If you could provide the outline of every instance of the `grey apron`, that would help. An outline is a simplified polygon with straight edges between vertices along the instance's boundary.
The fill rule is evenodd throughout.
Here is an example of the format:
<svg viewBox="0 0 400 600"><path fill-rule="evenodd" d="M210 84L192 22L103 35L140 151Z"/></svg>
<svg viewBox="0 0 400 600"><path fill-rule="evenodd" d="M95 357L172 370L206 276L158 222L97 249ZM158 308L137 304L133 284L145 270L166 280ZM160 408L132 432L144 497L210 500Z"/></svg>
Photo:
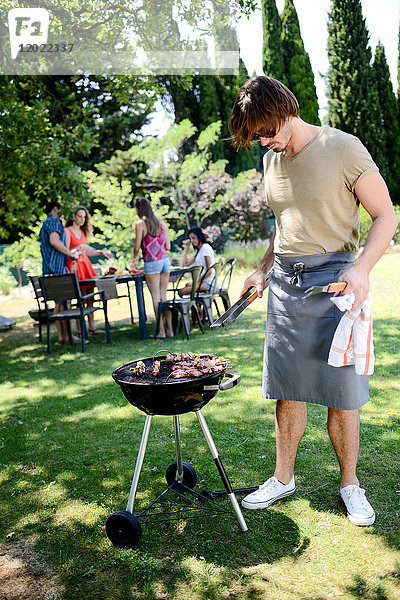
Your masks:
<svg viewBox="0 0 400 600"><path fill-rule="evenodd" d="M337 309L329 299L331 294L321 293L304 298L304 292L313 285L324 285L337 281L340 275L352 266L356 255L352 252L337 252L307 256L289 257L276 256L269 289L263 372L263 397L270 399L282 399L315 403L338 409L349 410L358 408L369 401L368 376L355 374L355 366L332 367L327 364L328 355L334 333L343 313Z"/></svg>

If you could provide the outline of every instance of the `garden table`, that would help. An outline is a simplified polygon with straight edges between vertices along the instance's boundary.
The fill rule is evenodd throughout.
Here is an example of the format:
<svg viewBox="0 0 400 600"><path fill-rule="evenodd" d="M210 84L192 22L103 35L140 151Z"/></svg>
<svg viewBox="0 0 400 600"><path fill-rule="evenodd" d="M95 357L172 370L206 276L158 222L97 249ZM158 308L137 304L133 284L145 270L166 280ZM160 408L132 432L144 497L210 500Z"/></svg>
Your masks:
<svg viewBox="0 0 400 600"><path fill-rule="evenodd" d="M146 318L145 304L143 290L143 284L145 281L144 273L139 273L135 274L124 275L120 274L98 276L79 281L80 285L95 285L96 279L104 278L113 279L118 283L125 283L128 285L132 280L135 284L136 299L138 308L139 324L139 334L141 339L147 339L148 335L146 323L147 316ZM187 267L171 267L170 281L174 283L183 272L187 271Z"/></svg>

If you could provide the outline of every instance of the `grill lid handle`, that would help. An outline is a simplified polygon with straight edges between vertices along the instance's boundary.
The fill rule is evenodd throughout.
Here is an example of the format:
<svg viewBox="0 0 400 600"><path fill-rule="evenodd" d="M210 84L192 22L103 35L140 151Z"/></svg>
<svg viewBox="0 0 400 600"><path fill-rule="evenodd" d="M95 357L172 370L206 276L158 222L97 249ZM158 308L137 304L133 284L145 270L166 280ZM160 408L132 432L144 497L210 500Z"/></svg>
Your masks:
<svg viewBox="0 0 400 600"><path fill-rule="evenodd" d="M217 390L222 390L222 391L230 389L235 386L239 383L241 378L239 374L227 371L225 374L225 378L228 378L227 381L222 382L218 385L214 385L204 386L204 391Z"/></svg>

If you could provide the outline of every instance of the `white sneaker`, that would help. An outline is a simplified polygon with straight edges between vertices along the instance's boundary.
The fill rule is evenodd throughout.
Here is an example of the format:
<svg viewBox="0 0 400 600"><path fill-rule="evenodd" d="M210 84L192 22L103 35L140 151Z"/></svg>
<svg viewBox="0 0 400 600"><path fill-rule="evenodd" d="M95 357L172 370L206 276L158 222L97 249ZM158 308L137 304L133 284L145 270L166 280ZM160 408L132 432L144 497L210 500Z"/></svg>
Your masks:
<svg viewBox="0 0 400 600"><path fill-rule="evenodd" d="M340 494L346 506L348 519L354 524L361 526L365 526L372 525L375 520L375 513L373 508L366 498L365 495L365 490L355 485L349 485L343 488L340 488Z"/></svg>
<svg viewBox="0 0 400 600"><path fill-rule="evenodd" d="M290 482L286 485L280 482L274 475L258 488L260 489L244 497L241 503L243 507L250 509L262 509L267 507L278 500L294 493L296 488L295 486L294 475Z"/></svg>

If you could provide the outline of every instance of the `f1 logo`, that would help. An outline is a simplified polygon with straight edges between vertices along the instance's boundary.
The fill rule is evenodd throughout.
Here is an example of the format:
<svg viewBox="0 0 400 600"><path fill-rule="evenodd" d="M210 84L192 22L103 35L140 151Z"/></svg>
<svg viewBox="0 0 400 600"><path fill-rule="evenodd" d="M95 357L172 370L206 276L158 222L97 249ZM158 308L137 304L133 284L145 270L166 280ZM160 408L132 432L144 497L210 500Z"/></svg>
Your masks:
<svg viewBox="0 0 400 600"><path fill-rule="evenodd" d="M8 11L8 21L11 49L11 55L12 59L16 59L21 46L28 44L47 44L49 24L50 19L48 10L41 8L15 8Z"/></svg>

